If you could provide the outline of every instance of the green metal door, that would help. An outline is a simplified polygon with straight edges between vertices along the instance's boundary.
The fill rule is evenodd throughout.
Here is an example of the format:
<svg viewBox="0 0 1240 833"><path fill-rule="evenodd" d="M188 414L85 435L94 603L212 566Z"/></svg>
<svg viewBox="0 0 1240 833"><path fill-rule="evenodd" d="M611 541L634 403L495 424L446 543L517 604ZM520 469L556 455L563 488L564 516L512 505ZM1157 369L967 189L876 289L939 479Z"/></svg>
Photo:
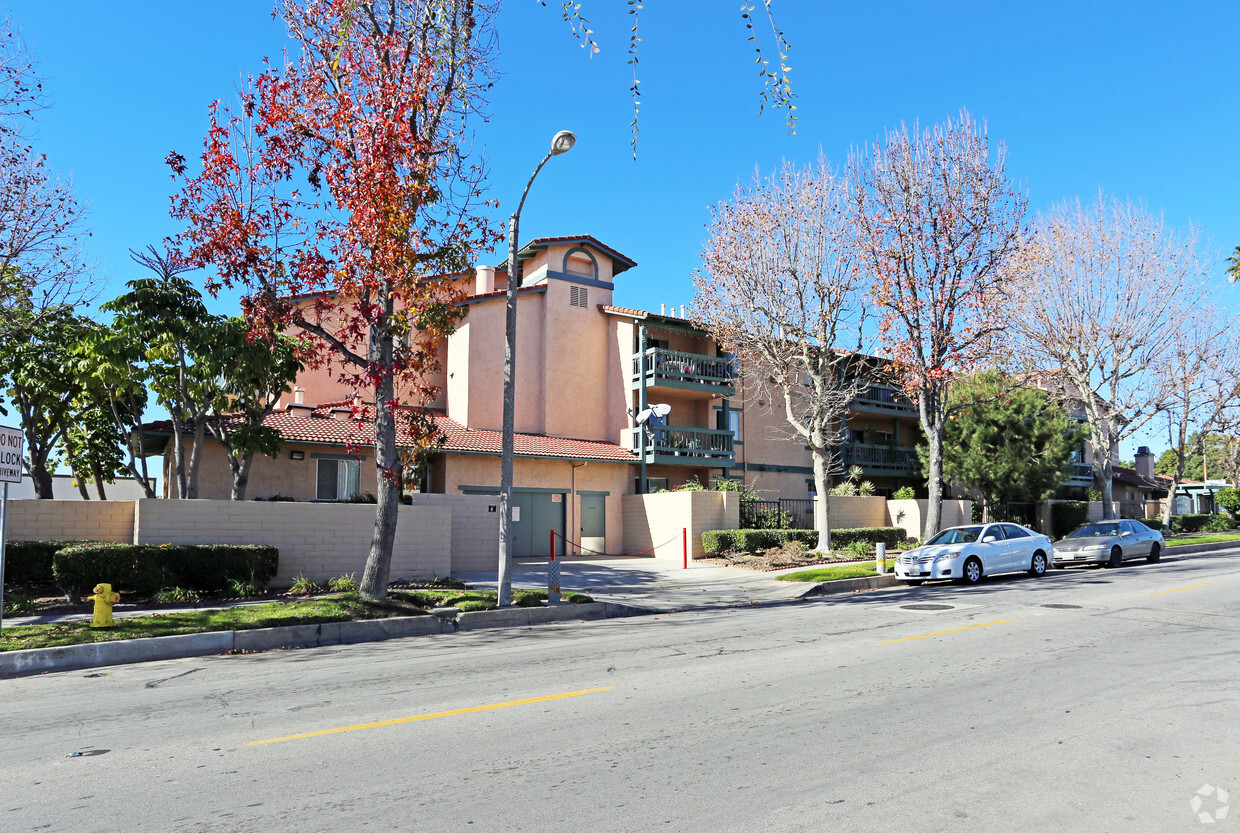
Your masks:
<svg viewBox="0 0 1240 833"><path fill-rule="evenodd" d="M547 493L514 491L513 504L518 510L518 519L512 523L514 556L520 558L547 558L550 542L550 534L553 530L561 537L556 538L556 555L564 555L565 498L562 493Z"/></svg>
<svg viewBox="0 0 1240 833"><path fill-rule="evenodd" d="M580 541L584 554L599 553L606 552L605 532L606 528L605 515L605 499L603 495L582 494L580 498Z"/></svg>

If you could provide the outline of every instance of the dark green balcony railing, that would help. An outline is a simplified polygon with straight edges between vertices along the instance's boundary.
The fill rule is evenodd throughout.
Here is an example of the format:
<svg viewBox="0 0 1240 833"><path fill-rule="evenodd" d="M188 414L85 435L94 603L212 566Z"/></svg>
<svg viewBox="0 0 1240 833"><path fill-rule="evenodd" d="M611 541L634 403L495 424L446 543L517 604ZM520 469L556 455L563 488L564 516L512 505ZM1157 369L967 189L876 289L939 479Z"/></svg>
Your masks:
<svg viewBox="0 0 1240 833"><path fill-rule="evenodd" d="M633 450L640 455L644 452L647 463L663 463L677 465L730 466L733 459L733 435L731 431L673 426L652 426L644 430L636 428L633 433Z"/></svg>
<svg viewBox="0 0 1240 833"><path fill-rule="evenodd" d="M1093 466L1088 464L1077 463L1073 465L1073 471L1071 476L1067 485L1091 487L1094 485Z"/></svg>
<svg viewBox="0 0 1240 833"><path fill-rule="evenodd" d="M644 355L633 355L633 387L638 387L644 372L647 386L662 386L686 389L707 389L722 395L731 395L734 391L734 368L732 359L661 348L649 348Z"/></svg>
<svg viewBox="0 0 1240 833"><path fill-rule="evenodd" d="M912 413L917 409L912 401L901 391L890 387L874 385L868 385L863 388L854 401L854 407Z"/></svg>
<svg viewBox="0 0 1240 833"><path fill-rule="evenodd" d="M842 448L842 461L846 467L858 466L865 470L878 470L896 472L910 472L916 469L919 464L915 449L907 447L850 443Z"/></svg>

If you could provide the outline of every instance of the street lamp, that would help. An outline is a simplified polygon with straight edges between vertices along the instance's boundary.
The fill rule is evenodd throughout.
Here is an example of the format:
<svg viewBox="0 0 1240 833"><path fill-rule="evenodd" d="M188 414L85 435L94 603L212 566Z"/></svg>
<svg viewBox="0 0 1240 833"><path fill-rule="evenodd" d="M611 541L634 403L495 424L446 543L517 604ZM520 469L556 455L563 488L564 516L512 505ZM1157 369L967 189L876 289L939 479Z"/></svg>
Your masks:
<svg viewBox="0 0 1240 833"><path fill-rule="evenodd" d="M508 238L509 252L507 271L503 412L501 466L499 550L498 569L498 605L502 607L512 604L511 570L512 566L512 510L515 404L514 384L516 335L516 291L518 283L518 243L520 213L535 178L550 158L564 153L572 148L576 140L575 134L567 130L557 132L552 140L550 150L535 169L526 185L516 210L510 217Z"/></svg>

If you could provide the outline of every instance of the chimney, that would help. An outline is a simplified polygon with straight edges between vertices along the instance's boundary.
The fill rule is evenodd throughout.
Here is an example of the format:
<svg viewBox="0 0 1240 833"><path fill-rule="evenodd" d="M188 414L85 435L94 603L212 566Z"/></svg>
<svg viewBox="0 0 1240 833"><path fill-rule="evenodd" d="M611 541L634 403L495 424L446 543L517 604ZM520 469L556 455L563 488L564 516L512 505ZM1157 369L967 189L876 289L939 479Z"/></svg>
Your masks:
<svg viewBox="0 0 1240 833"><path fill-rule="evenodd" d="M686 309L684 304L681 304L679 308L680 314L680 318L686 318L685 308Z"/></svg>
<svg viewBox="0 0 1240 833"><path fill-rule="evenodd" d="M660 314L662 315L666 315L666 305L665 303L660 305Z"/></svg>
<svg viewBox="0 0 1240 833"><path fill-rule="evenodd" d="M301 386L295 386L292 388L293 398L293 403L300 404L304 403L305 392L305 388Z"/></svg>
<svg viewBox="0 0 1240 833"><path fill-rule="evenodd" d="M1152 482L1154 479L1154 456L1150 451L1149 447L1145 446L1140 446L1136 452L1134 465L1136 474L1141 478Z"/></svg>
<svg viewBox="0 0 1240 833"><path fill-rule="evenodd" d="M495 290L495 277L496 269L494 266L480 265L476 269L476 282L475 293L481 295L490 293Z"/></svg>
<svg viewBox="0 0 1240 833"><path fill-rule="evenodd" d="M340 421L346 421L350 419L352 414L352 409L344 407L333 407L330 411L331 418Z"/></svg>

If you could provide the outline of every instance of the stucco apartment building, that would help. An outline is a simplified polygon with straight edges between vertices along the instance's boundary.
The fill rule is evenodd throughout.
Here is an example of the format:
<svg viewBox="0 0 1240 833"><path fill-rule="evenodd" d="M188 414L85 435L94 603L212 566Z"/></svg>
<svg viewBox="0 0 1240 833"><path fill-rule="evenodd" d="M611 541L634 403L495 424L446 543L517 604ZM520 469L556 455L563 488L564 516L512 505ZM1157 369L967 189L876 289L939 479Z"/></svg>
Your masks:
<svg viewBox="0 0 1240 833"><path fill-rule="evenodd" d="M733 359L720 351L714 340L675 311L647 312L613 304L615 287L637 263L590 236L534 239L520 251L523 279L517 294L515 534L517 556L545 553L550 529L599 552L621 552L622 496L638 492L644 473L648 491L673 488L694 479L705 485L720 477L741 479L777 497L808 498L814 489L808 446L788 433L779 402L760 390L746 390L737 378ZM446 443L429 459L419 489L435 493L499 493L506 269L481 265L473 274L448 277L465 287L467 315L441 348L440 394L431 407ZM374 488L370 403L363 403L361 422L351 419L350 391L327 369L304 371L268 422L285 437L279 460L255 459L247 496L333 501ZM847 419L849 438L841 453L843 466L859 466L881 495L918 482L915 444L920 435L914 407L894 388L871 384L857 401ZM221 446L209 440L200 471L200 497L227 499L231 480ZM638 426L635 416L654 403L671 407L661 426Z"/></svg>

